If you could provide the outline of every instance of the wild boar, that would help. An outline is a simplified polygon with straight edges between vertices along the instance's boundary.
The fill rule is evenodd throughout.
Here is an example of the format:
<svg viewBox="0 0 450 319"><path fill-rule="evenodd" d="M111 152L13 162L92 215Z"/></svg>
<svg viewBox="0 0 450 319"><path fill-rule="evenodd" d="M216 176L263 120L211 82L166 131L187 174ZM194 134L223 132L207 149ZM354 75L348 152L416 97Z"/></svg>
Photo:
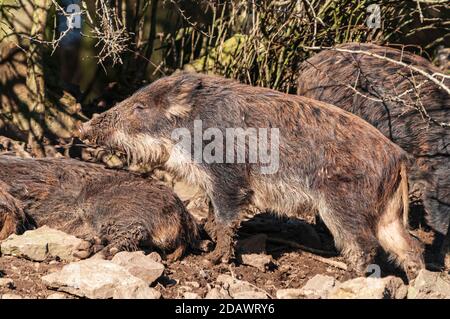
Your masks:
<svg viewBox="0 0 450 319"><path fill-rule="evenodd" d="M407 66L418 68L432 76L440 70L423 58L399 49L368 44L349 43L337 46L338 50L357 51L355 53L332 50L324 50L302 63L298 84L298 94L330 103L355 114L367 121L395 143L407 151L414 161L409 173L410 197L412 202L423 205L428 223L437 232L435 247L439 249L449 228L450 211L450 95L445 90L416 70ZM435 79L450 88L450 79L436 76ZM440 253L444 253L448 249L445 244ZM400 64L393 61L402 61Z"/></svg>
<svg viewBox="0 0 450 319"><path fill-rule="evenodd" d="M396 258L411 277L423 265L421 244L409 235L402 223L402 217L408 209L405 153L364 120L329 104L298 96L284 94L270 89L248 86L225 78L197 74L181 73L155 81L104 113L80 126L80 138L89 144L98 145L126 153L131 163L138 162L162 168L177 178L203 189L210 199L214 214L217 237L215 250L207 257L213 262L228 262L233 255L233 238L240 219L240 212L256 207L260 211L271 210L283 215L299 217L318 213L330 230L338 247L356 271L363 273L380 246Z"/></svg>
<svg viewBox="0 0 450 319"><path fill-rule="evenodd" d="M178 259L186 250L197 246L199 237L197 226L178 197L167 187L148 179L142 178L131 173L106 169L101 166L70 159L25 159L0 154L0 240L13 233L20 233L27 229L45 225L85 239L89 244L80 249L79 255L85 257L100 250L108 257L122 250L136 250L140 248L156 249L164 253L170 253L168 259Z"/></svg>

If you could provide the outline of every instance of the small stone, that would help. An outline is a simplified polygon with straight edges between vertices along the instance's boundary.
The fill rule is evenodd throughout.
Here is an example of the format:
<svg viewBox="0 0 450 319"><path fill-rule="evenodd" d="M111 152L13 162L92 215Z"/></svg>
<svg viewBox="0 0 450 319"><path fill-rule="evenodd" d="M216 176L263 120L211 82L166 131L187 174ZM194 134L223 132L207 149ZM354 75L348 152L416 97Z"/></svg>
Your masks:
<svg viewBox="0 0 450 319"><path fill-rule="evenodd" d="M0 278L0 288L4 288L13 289L15 288L15 285L13 280L9 278Z"/></svg>
<svg viewBox="0 0 450 319"><path fill-rule="evenodd" d="M23 257L35 261L43 261L49 258L58 258L67 261L72 261L76 260L73 254L82 241L82 240L58 230L52 229L46 226L44 226L37 229L27 231L22 235L17 235L13 234L3 241L0 246L2 255L10 255L18 257Z"/></svg>
<svg viewBox="0 0 450 319"><path fill-rule="evenodd" d="M360 277L338 284L336 287L329 291L328 296L329 299L405 299L407 292L407 288L399 277L389 276L384 278L379 278L367 277L369 278Z"/></svg>
<svg viewBox="0 0 450 319"><path fill-rule="evenodd" d="M23 297L19 295L15 294L3 294L1 297L1 299L23 299Z"/></svg>
<svg viewBox="0 0 450 319"><path fill-rule="evenodd" d="M197 293L191 292L186 292L183 294L183 298L186 299L201 299L201 298Z"/></svg>
<svg viewBox="0 0 450 319"><path fill-rule="evenodd" d="M271 256L264 254L241 254L240 257L242 264L254 267L262 271L264 273L269 266L274 264Z"/></svg>
<svg viewBox="0 0 450 319"><path fill-rule="evenodd" d="M188 291L192 291L192 287L188 286L187 286L183 285L185 286L180 286L178 287L178 291L183 293Z"/></svg>
<svg viewBox="0 0 450 319"><path fill-rule="evenodd" d="M186 285L191 286L194 288L199 288L200 286L201 285L197 282L193 281L189 281L185 282Z"/></svg>
<svg viewBox="0 0 450 319"><path fill-rule="evenodd" d="M206 294L205 299L231 299L231 297L228 292L224 289L215 287L216 288L213 288Z"/></svg>
<svg viewBox="0 0 450 319"><path fill-rule="evenodd" d="M48 297L47 295L47 299L68 299L68 296L65 294L63 293L57 292L52 294L51 293Z"/></svg>
<svg viewBox="0 0 450 319"><path fill-rule="evenodd" d="M112 261L128 270L131 274L145 281L150 285L158 279L163 273L165 268L163 264L154 261L153 257L145 256L143 252L128 252L125 251L117 253L113 258Z"/></svg>
<svg viewBox="0 0 450 319"><path fill-rule="evenodd" d="M220 274L217 279L217 282L222 284L223 288L228 290L230 296L234 299L268 299L268 295L263 291L255 287L248 282L236 279L228 275Z"/></svg>
<svg viewBox="0 0 450 319"><path fill-rule="evenodd" d="M47 287L78 296L94 299L159 299L161 295L157 290L150 288L145 281L132 275L123 267L110 261L98 259L89 259L69 264L63 267L62 270L42 277L42 281Z"/></svg>
<svg viewBox="0 0 450 319"><path fill-rule="evenodd" d="M121 168L123 167L123 163L120 159L120 158L115 155L107 154L102 159L103 163L104 163L110 168L117 168L115 169Z"/></svg>
<svg viewBox="0 0 450 319"><path fill-rule="evenodd" d="M410 283L408 290L408 299L450 299L450 276L443 272L432 272L424 269L419 272L417 277Z"/></svg>
<svg viewBox="0 0 450 319"><path fill-rule="evenodd" d="M302 289L299 289L290 288L286 289L281 289L277 290L276 295L277 299L300 299L304 298L303 292Z"/></svg>
<svg viewBox="0 0 450 319"><path fill-rule="evenodd" d="M313 299L319 298L323 299L327 298L328 293L331 289L335 287L337 282L334 277L319 274L308 280L301 290L303 295L309 298Z"/></svg>

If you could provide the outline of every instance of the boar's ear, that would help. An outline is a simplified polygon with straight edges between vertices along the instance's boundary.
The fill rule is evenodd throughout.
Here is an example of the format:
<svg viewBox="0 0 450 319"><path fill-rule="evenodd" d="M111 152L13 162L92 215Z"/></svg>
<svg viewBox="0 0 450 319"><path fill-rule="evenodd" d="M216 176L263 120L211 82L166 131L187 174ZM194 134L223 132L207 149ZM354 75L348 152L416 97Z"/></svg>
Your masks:
<svg viewBox="0 0 450 319"><path fill-rule="evenodd" d="M165 112L165 116L169 119L176 117L181 118L187 117L191 111L193 102L192 99L194 95L196 90L202 89L202 84L201 79L189 80L191 81L184 80L180 81L173 92L172 92L168 107Z"/></svg>

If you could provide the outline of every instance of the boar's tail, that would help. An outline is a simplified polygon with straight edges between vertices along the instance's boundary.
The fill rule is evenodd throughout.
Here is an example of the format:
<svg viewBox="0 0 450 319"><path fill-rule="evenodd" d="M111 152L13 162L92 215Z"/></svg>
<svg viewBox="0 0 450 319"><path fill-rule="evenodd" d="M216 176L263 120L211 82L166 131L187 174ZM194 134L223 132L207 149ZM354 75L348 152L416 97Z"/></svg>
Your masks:
<svg viewBox="0 0 450 319"><path fill-rule="evenodd" d="M405 162L401 162L400 173L400 183L399 187L401 188L401 193L403 204L403 224L406 229L409 229L409 195L408 184L407 167Z"/></svg>

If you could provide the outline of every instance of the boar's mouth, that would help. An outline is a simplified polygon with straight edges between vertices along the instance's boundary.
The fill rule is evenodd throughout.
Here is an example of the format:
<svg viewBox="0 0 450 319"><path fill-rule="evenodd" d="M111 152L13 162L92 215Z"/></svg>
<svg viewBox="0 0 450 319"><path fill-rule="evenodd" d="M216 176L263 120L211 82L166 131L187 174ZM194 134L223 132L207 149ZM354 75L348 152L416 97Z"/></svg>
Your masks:
<svg viewBox="0 0 450 319"><path fill-rule="evenodd" d="M169 155L170 143L164 139L160 138L155 138L148 134L138 133L140 134L129 134L121 129L113 129L101 130L101 134L94 134L96 130L92 128L89 122L79 127L79 138L87 145L110 152L108 153L122 154L121 159L126 159L128 166L142 164L151 169L163 166L165 162L169 159Z"/></svg>
<svg viewBox="0 0 450 319"><path fill-rule="evenodd" d="M153 137L147 134L142 134L130 135L120 131L116 131L109 137L107 141L102 141L104 142L103 146L109 149L123 153L129 166L142 164L152 169L158 168L164 166L164 164L169 158L168 144L164 140Z"/></svg>

